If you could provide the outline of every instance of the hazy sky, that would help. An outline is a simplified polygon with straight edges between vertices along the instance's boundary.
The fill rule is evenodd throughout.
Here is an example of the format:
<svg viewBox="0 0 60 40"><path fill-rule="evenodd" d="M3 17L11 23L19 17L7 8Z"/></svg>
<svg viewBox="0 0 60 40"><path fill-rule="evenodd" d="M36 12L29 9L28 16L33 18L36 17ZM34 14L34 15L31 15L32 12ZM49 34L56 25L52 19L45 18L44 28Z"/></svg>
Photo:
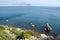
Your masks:
<svg viewBox="0 0 60 40"><path fill-rule="evenodd" d="M19 3L25 3L30 4L34 6L55 6L60 7L60 0L0 0L0 4L6 4Z"/></svg>

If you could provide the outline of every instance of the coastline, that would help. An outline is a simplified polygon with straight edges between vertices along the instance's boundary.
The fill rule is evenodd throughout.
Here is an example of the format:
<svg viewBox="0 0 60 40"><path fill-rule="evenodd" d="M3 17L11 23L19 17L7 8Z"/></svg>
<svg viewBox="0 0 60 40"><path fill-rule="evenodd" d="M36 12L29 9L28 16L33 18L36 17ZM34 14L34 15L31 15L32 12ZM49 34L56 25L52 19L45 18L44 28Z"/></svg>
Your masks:
<svg viewBox="0 0 60 40"><path fill-rule="evenodd" d="M25 38L25 40L29 39L28 40L36 40L37 39L37 40L45 40L46 39L47 40L47 39L53 40L54 39L54 40L60 39L60 35L57 36L57 37L53 37L54 36L46 35L46 34L41 34L36 32L32 30L28 30L28 29L22 29L22 28L18 28L18 27L12 27L7 25L0 25L0 34L2 33L3 34L4 32L10 35L11 37L14 38L14 40L16 39L17 33L19 35L21 34L19 32L27 32L28 35L27 36L28 36L28 38ZM33 36L29 34L31 32L32 34L34 34ZM3 28L2 30L1 28ZM4 28L6 29L4 30ZM28 33L28 32L30 32ZM13 30L14 29L14 30ZM4 31L3 30L4 30ZM2 31L3 31L3 32ZM2 35L3 36L3 35ZM25 35L26 36L26 35Z"/></svg>

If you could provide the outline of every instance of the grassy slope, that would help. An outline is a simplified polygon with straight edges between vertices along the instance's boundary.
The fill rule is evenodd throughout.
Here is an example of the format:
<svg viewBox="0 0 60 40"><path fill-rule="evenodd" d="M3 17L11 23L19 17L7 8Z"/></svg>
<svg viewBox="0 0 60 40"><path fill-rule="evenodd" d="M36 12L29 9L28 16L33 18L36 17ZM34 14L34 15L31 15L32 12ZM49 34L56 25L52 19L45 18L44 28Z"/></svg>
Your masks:
<svg viewBox="0 0 60 40"><path fill-rule="evenodd" d="M8 26L0 25L0 40L4 40L2 39L9 40L15 40L16 38L16 36L21 36L23 31L24 33L22 37L30 39L28 38L31 38L33 36L37 37L38 35L38 33L31 30L23 30L19 28L10 27Z"/></svg>

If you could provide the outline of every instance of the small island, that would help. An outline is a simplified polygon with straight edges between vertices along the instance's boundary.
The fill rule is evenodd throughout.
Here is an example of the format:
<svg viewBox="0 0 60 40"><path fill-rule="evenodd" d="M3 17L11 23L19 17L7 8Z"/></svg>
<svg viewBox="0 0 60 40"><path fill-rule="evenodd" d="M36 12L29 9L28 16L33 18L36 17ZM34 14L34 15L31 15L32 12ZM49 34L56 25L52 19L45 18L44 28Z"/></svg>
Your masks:
<svg viewBox="0 0 60 40"><path fill-rule="evenodd" d="M30 4L20 3L22 4L16 3L18 4L0 4L0 6L32 6Z"/></svg>

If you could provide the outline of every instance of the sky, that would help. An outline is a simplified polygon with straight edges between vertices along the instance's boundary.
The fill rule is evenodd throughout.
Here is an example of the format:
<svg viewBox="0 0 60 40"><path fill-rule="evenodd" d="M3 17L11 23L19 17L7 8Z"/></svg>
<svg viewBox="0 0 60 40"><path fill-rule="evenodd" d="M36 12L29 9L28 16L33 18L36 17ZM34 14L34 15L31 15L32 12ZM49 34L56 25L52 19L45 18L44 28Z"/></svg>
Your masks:
<svg viewBox="0 0 60 40"><path fill-rule="evenodd" d="M60 7L60 0L0 0L0 4L12 4L16 3L14 4L18 3L22 3L31 4L33 6L51 6Z"/></svg>

